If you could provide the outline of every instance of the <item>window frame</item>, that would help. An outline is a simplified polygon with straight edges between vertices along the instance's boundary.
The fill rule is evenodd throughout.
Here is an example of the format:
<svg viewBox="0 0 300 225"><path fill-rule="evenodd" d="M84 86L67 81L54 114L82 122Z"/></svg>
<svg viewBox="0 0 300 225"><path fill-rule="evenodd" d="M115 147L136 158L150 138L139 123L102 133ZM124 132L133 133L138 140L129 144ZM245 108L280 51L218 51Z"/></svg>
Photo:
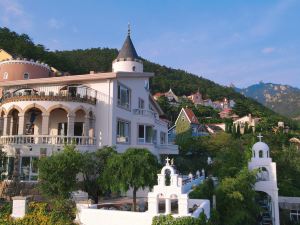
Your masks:
<svg viewBox="0 0 300 225"><path fill-rule="evenodd" d="M125 85L120 82L117 82L117 105L118 107L126 110L131 111L131 99L132 91L129 87ZM128 93L128 104L127 102L128 106L127 107L121 104L121 99L122 101L121 94L121 89L120 90L119 92L119 87L121 88L122 86L122 88L127 89Z"/></svg>
<svg viewBox="0 0 300 225"><path fill-rule="evenodd" d="M30 78L30 74L27 72L26 71L23 75L23 79L25 80L29 80ZM26 75L29 77L25 78L25 76Z"/></svg>
<svg viewBox="0 0 300 225"><path fill-rule="evenodd" d="M145 109L145 100L144 99L139 97L138 100L138 109Z"/></svg>
<svg viewBox="0 0 300 225"><path fill-rule="evenodd" d="M154 144L153 141L154 130L154 126L150 124L138 124L137 127L137 143L140 144ZM151 127L152 134L150 138L150 142L147 142L147 137L148 131L147 133L147 128ZM143 126L144 127L143 131L144 135L144 137L140 137L140 126Z"/></svg>
<svg viewBox="0 0 300 225"><path fill-rule="evenodd" d="M39 157L37 156L29 156L23 155L25 156L20 157L20 166L19 171L20 177L20 181L25 182L37 182L38 180L38 167L36 166L37 171L35 172L33 172L33 158L38 161L39 159ZM24 179L22 175L24 171L22 171L22 168L25 166L22 166L23 160L23 158L29 158L29 164L28 179ZM35 179L31 179L34 177L36 177Z"/></svg>
<svg viewBox="0 0 300 225"><path fill-rule="evenodd" d="M167 144L167 133L162 131L160 133L160 145L164 145ZM163 139L161 138L164 137ZM163 140L165 141L162 141Z"/></svg>
<svg viewBox="0 0 300 225"><path fill-rule="evenodd" d="M7 80L9 75L8 72L4 72L3 75L2 79L3 78L5 80Z"/></svg>
<svg viewBox="0 0 300 225"><path fill-rule="evenodd" d="M130 144L131 136L131 122L127 120L125 120L121 118L117 118L116 129L116 143L119 144ZM119 129L119 122L127 123L128 125L128 136L129 137L125 137L125 141L126 139L127 138L127 141L125 142L118 141L118 138L122 138L118 135Z"/></svg>

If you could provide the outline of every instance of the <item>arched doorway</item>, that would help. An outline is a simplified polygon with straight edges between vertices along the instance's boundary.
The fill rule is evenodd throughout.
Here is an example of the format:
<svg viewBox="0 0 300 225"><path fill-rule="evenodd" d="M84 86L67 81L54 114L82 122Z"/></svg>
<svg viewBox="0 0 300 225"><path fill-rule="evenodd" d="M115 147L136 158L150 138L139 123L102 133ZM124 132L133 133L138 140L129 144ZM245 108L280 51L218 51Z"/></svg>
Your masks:
<svg viewBox="0 0 300 225"><path fill-rule="evenodd" d="M2 111L0 114L0 136L2 136L4 132L4 117L5 113Z"/></svg>
<svg viewBox="0 0 300 225"><path fill-rule="evenodd" d="M270 196L266 193L261 191L257 191L256 197L256 201L258 204L260 208L260 215L257 222L260 224L266 224L273 225L273 204L271 196Z"/></svg>
<svg viewBox="0 0 300 225"><path fill-rule="evenodd" d="M87 124L85 124L86 120L86 114L84 110L82 109L80 109L75 112L74 133L74 136L86 136L83 134L88 133L88 132L84 130L89 128L87 128Z"/></svg>
<svg viewBox="0 0 300 225"><path fill-rule="evenodd" d="M19 123L19 115L20 111L14 108L14 109L11 110L8 114L9 119L8 122L7 126L8 134L11 135L18 135Z"/></svg>
<svg viewBox="0 0 300 225"><path fill-rule="evenodd" d="M25 125L24 126L24 134L27 135L37 135L42 133L42 111L39 109L34 107L27 110L24 115L24 121Z"/></svg>
<svg viewBox="0 0 300 225"><path fill-rule="evenodd" d="M51 111L50 110L49 120L52 123L49 123L49 134L52 136L67 136L68 132L68 112L63 108L56 108Z"/></svg>
<svg viewBox="0 0 300 225"><path fill-rule="evenodd" d="M172 194L170 197L171 201L171 214L178 214L179 210L178 205L178 196L176 194Z"/></svg>
<svg viewBox="0 0 300 225"><path fill-rule="evenodd" d="M160 195L159 193L157 197L158 199L158 213L163 214L165 214L166 210L166 206L165 197L162 193Z"/></svg>

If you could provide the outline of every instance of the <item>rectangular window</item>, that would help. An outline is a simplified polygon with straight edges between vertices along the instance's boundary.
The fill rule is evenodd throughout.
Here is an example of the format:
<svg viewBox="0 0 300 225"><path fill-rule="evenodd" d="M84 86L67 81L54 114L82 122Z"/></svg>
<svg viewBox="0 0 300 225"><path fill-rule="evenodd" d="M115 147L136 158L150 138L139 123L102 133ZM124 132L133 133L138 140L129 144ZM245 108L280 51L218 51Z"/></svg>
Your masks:
<svg viewBox="0 0 300 225"><path fill-rule="evenodd" d="M3 157L1 162L0 160L0 167L2 168L1 175L1 180L8 179L6 180L11 180L12 178L14 166L14 157L4 157Z"/></svg>
<svg viewBox="0 0 300 225"><path fill-rule="evenodd" d="M155 144L156 146L157 142L157 130L153 130L153 144Z"/></svg>
<svg viewBox="0 0 300 225"><path fill-rule="evenodd" d="M160 144L166 144L166 133L164 132L160 132Z"/></svg>
<svg viewBox="0 0 300 225"><path fill-rule="evenodd" d="M130 89L120 84L118 84L118 106L119 106L126 109L130 109L130 101L131 93Z"/></svg>
<svg viewBox="0 0 300 225"><path fill-rule="evenodd" d="M139 125L138 130L138 141L140 144L147 143L152 143L153 141L153 128L152 126L144 125Z"/></svg>
<svg viewBox="0 0 300 225"><path fill-rule="evenodd" d="M138 107L140 109L144 109L145 107L145 103L143 99L139 98Z"/></svg>
<svg viewBox="0 0 300 225"><path fill-rule="evenodd" d="M129 143L130 137L130 122L121 120L118 120L117 123L117 143Z"/></svg>
<svg viewBox="0 0 300 225"><path fill-rule="evenodd" d="M38 157L21 157L20 177L21 180L26 181L36 181L38 178Z"/></svg>

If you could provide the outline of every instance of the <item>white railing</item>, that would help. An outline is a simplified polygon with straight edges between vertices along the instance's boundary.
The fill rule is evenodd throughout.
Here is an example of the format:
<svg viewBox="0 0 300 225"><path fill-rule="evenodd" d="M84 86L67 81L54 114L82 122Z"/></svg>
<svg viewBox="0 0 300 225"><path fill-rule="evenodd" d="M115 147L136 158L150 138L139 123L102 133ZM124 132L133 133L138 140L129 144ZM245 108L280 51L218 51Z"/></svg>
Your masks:
<svg viewBox="0 0 300 225"><path fill-rule="evenodd" d="M178 154L179 152L178 145L170 144L160 144L162 145L157 145L157 147L159 150L160 154Z"/></svg>
<svg viewBox="0 0 300 225"><path fill-rule="evenodd" d="M43 135L14 135L10 136L1 136L0 139L0 144L4 145L7 144L40 144L59 145L69 144L82 145L95 145L95 139L94 137L82 136L63 136Z"/></svg>
<svg viewBox="0 0 300 225"><path fill-rule="evenodd" d="M133 114L138 115L150 117L155 118L157 117L157 113L154 112L150 110L140 109L133 109Z"/></svg>

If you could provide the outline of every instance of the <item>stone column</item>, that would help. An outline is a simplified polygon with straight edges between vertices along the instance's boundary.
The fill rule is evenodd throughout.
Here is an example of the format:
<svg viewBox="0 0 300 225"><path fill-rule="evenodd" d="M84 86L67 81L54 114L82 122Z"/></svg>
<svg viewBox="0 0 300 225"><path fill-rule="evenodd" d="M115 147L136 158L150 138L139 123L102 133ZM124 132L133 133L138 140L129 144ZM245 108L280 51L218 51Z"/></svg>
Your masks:
<svg viewBox="0 0 300 225"><path fill-rule="evenodd" d="M19 179L20 173L19 175L20 167L20 149L18 148L16 149L15 150L15 157L14 164L13 179L14 181L18 181Z"/></svg>
<svg viewBox="0 0 300 225"><path fill-rule="evenodd" d="M9 121L9 126L8 135L12 135L13 131L13 118L11 115L9 118L10 123Z"/></svg>
<svg viewBox="0 0 300 225"><path fill-rule="evenodd" d="M188 199L187 194L185 194L179 198L178 199L178 213L181 217L182 216L188 215L189 211L188 213Z"/></svg>
<svg viewBox="0 0 300 225"><path fill-rule="evenodd" d="M10 118L6 115L4 116L3 129L3 136L6 136L8 133L8 126L7 128L8 124L8 119Z"/></svg>
<svg viewBox="0 0 300 225"><path fill-rule="evenodd" d="M275 224L273 225L280 225L279 210L278 195L278 194L279 193L275 192L272 197L273 209L272 209L274 212L274 219L275 221L274 220Z"/></svg>
<svg viewBox="0 0 300 225"><path fill-rule="evenodd" d="M75 116L71 114L68 114L68 124L67 135L70 136L74 136L74 128Z"/></svg>
<svg viewBox="0 0 300 225"><path fill-rule="evenodd" d="M148 212L152 214L157 215L159 211L158 204L159 206L159 198L153 193L149 192L148 195Z"/></svg>
<svg viewBox="0 0 300 225"><path fill-rule="evenodd" d="M170 198L166 198L165 201L165 214L171 214L171 199Z"/></svg>
<svg viewBox="0 0 300 225"><path fill-rule="evenodd" d="M88 115L85 116L84 129L84 136L89 136L89 132L90 126L89 128L90 124L90 119Z"/></svg>
<svg viewBox="0 0 300 225"><path fill-rule="evenodd" d="M49 133L49 114L43 113L42 116L42 129L41 134L44 135L48 135Z"/></svg>
<svg viewBox="0 0 300 225"><path fill-rule="evenodd" d="M19 118L19 122L18 127L19 125L18 130L18 135L23 135L24 133L24 122L25 124L24 114L22 113L20 113L18 114Z"/></svg>

